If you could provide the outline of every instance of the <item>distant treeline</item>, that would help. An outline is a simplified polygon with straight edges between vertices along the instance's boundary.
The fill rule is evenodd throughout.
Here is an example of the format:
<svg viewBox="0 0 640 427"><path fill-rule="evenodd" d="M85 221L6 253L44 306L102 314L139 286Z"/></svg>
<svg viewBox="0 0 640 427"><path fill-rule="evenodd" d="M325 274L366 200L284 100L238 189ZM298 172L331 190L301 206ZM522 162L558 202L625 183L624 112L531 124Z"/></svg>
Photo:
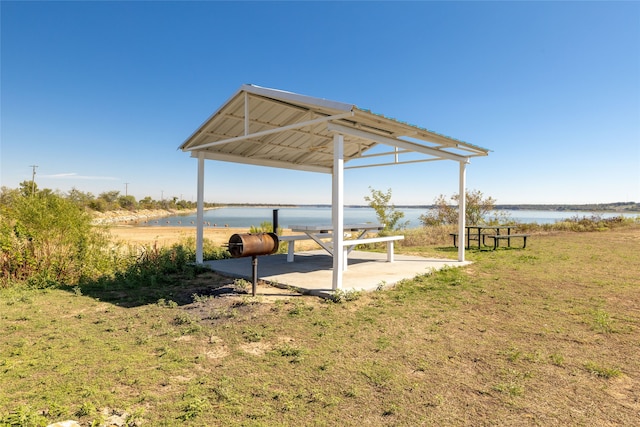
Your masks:
<svg viewBox="0 0 640 427"><path fill-rule="evenodd" d="M640 203L630 202L618 202L614 203L588 204L577 204L573 205L567 204L505 204L495 205L495 209L514 210L533 210L556 211L597 211L624 212L640 212Z"/></svg>
<svg viewBox="0 0 640 427"><path fill-rule="evenodd" d="M193 209L197 208L197 203L180 199L176 197L160 200L153 199L149 196L137 200L134 196L124 195L119 191L107 191L96 196L89 192L83 192L74 188L67 193L63 193L49 189L40 190L33 181L23 181L16 190L2 187L0 195L6 197L13 192L26 196L36 193L44 193L55 194L73 201L81 207L100 212L105 212L117 210L125 210L134 211L144 209L161 209L170 210ZM615 202L613 203L589 204L494 204L494 208L500 210L531 210L550 211L623 212L640 212L640 203L630 202ZM331 204L239 203L229 203L221 202L217 203L204 202L206 208L218 207L250 207L273 208L302 207L331 207ZM395 208L437 209L437 205L395 205ZM369 208L369 205L344 205L349 208Z"/></svg>
<svg viewBox="0 0 640 427"><path fill-rule="evenodd" d="M591 204L495 204L494 208L500 210L525 210L548 211L574 211L597 212L640 212L640 203L630 202L617 202L613 203ZM299 207L323 207L330 208L331 204L266 204L262 203L258 204L246 203L221 203L216 206L237 207L266 207L270 208ZM396 208L436 209L437 205L395 205ZM352 208L371 208L367 205L345 205L345 207Z"/></svg>
<svg viewBox="0 0 640 427"><path fill-rule="evenodd" d="M121 194L119 191L109 191L98 194L97 196L89 192L83 192L75 188L65 193L48 189L39 189L36 184L31 181L25 181L20 184L18 189L10 189L4 186L0 190L0 199L4 204L8 204L9 199L16 196L25 196L54 194L64 199L71 201L76 205L86 210L90 210L100 212L105 212L121 210L135 211L140 210L153 210L157 209L174 210L193 209L197 207L197 203L179 199L178 197L159 200L154 199L149 196L137 200L134 196ZM203 204L208 208L220 206L219 204L211 203Z"/></svg>

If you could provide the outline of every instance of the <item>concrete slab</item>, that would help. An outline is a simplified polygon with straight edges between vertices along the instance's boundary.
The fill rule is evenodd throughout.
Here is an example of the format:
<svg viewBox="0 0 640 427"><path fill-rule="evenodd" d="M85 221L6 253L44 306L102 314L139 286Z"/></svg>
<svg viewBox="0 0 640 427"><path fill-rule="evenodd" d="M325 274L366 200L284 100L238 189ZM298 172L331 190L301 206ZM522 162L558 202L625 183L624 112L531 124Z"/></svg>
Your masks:
<svg viewBox="0 0 640 427"><path fill-rule="evenodd" d="M470 264L470 262L460 262L453 260L395 254L395 263L386 262L386 253L352 251L348 258L348 269L343 274L343 290L372 291L379 288L392 285L402 280L411 278L448 266L457 267ZM286 262L286 254L259 256L257 268L259 280L267 281L276 286L298 289L302 293L328 297L332 294L332 257L322 250L296 252L294 262ZM205 261L205 265L214 271L224 275L252 280L252 272L251 257L210 261Z"/></svg>

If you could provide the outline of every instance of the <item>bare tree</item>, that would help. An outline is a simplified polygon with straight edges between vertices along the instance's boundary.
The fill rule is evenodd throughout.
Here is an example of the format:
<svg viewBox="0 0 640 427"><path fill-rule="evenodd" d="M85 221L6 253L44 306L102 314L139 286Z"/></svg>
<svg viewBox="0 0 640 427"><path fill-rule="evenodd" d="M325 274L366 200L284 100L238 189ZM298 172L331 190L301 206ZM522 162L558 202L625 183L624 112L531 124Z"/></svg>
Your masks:
<svg viewBox="0 0 640 427"><path fill-rule="evenodd" d="M458 210L459 194L455 194L448 198L443 195L438 196L434 202L434 208L419 217L421 223L425 226L454 224L458 224ZM477 190L467 191L465 192L466 196L465 212L467 225L478 225L486 223L491 220L487 217L494 209L496 200L491 197L485 197L481 191Z"/></svg>

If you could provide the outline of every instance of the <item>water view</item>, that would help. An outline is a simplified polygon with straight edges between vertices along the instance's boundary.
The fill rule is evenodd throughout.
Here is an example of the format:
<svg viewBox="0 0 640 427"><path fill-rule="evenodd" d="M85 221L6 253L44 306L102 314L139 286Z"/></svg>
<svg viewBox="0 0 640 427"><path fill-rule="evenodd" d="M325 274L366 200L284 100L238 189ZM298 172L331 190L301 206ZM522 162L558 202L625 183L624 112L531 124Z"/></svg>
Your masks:
<svg viewBox="0 0 640 427"><path fill-rule="evenodd" d="M212 227L226 227L247 228L253 226L258 226L264 221L272 222L274 208L252 207L226 207L204 211L204 217L205 225ZM640 214L616 213L609 212L605 213L576 211L499 210L500 216L505 214L512 220L523 223L553 223L559 220L575 217L598 215L605 218L623 215L632 217ZM278 209L279 226L285 228L289 228L293 225L318 225L331 223L331 207L284 207ZM141 226L194 226L196 221L196 214L180 215L140 222L135 225ZM344 207L345 223L355 223L378 222L373 209L368 207ZM408 221L408 228L414 228L422 226L419 217L427 212L427 208L397 208L405 214L403 221Z"/></svg>

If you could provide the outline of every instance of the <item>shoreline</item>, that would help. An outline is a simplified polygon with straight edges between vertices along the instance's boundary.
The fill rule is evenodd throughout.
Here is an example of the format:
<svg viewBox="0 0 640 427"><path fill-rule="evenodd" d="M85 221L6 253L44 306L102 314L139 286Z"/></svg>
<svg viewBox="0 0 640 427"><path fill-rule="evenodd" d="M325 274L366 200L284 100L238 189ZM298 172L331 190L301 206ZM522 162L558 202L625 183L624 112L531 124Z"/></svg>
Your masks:
<svg viewBox="0 0 640 427"><path fill-rule="evenodd" d="M193 208L189 209L145 209L133 211L121 210L102 212L95 211L91 213L93 225L124 225L129 222L139 222L173 216L177 216L193 214L197 212L197 208ZM203 210L209 210L218 209L221 207L208 207Z"/></svg>

